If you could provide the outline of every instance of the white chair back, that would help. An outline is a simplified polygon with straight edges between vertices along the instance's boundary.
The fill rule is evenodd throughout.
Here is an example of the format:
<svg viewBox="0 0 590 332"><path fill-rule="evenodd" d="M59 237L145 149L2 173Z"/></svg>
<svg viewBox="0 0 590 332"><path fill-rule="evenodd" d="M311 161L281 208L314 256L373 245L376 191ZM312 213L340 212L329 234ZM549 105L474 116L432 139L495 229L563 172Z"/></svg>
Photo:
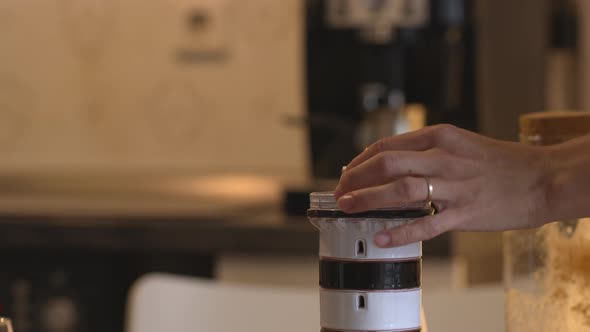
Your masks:
<svg viewBox="0 0 590 332"><path fill-rule="evenodd" d="M127 332L272 332L286 332L319 331L319 300L317 291L309 289L243 286L225 284L197 278L159 274L149 274L137 281L130 292L128 303Z"/></svg>

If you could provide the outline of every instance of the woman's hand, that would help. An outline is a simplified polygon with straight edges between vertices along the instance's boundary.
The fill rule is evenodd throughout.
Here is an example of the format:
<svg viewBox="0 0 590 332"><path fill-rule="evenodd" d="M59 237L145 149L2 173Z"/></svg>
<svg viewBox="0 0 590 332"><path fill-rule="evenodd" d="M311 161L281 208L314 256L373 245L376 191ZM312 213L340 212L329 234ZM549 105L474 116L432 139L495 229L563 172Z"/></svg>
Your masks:
<svg viewBox="0 0 590 332"><path fill-rule="evenodd" d="M437 125L414 132L383 139L369 147L348 165L340 180L335 193L340 208L347 213L352 213L425 201L428 195L427 181L423 178L427 176L433 187L432 200L439 211L436 215L425 217L413 223L380 232L374 239L378 246L392 247L429 239L449 230L490 231L535 227L549 221L552 216L546 208L552 177L547 148L529 146L522 144L495 140L448 125Z"/></svg>

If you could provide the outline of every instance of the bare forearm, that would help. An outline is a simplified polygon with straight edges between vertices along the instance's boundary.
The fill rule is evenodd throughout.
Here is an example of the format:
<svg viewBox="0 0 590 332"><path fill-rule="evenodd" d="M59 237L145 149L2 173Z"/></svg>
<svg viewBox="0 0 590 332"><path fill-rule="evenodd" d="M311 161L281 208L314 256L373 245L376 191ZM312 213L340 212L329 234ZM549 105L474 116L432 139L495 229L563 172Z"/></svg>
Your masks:
<svg viewBox="0 0 590 332"><path fill-rule="evenodd" d="M547 221L572 219L590 216L590 135L557 145L548 148L547 153L548 163L551 174L551 182L547 189Z"/></svg>

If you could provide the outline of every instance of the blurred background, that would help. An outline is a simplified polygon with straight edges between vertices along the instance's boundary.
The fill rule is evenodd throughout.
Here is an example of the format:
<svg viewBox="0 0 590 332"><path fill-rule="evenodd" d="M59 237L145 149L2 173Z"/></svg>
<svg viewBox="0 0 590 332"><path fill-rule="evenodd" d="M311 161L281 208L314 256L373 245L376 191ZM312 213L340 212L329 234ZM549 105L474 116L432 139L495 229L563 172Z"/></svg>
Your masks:
<svg viewBox="0 0 590 332"><path fill-rule="evenodd" d="M11 317L17 331L124 331L126 297L133 282L146 273L163 272L214 279L225 282L317 289L317 233L305 218L309 191L332 190L344 165L378 137L406 132L437 123L449 123L496 138L518 140L518 115L543 110L590 109L590 95L584 94L590 81L590 4L581 0L248 0L2 0L0 8L0 314ZM447 234L424 244L424 290L466 288L484 284L500 285L502 270L500 234Z"/></svg>

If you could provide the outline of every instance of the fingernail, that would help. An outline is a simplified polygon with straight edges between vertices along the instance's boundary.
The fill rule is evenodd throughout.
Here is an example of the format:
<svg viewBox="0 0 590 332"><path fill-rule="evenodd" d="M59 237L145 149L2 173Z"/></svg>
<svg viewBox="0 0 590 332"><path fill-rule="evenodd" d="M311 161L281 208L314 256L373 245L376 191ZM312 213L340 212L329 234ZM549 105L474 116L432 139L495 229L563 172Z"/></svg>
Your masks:
<svg viewBox="0 0 590 332"><path fill-rule="evenodd" d="M389 245L391 241L391 238L389 234L385 233L380 233L375 236L375 242L379 247L383 247Z"/></svg>
<svg viewBox="0 0 590 332"><path fill-rule="evenodd" d="M346 211L352 208L354 203L353 201L353 197L350 195L345 195L338 199L338 204L340 208L341 209Z"/></svg>

